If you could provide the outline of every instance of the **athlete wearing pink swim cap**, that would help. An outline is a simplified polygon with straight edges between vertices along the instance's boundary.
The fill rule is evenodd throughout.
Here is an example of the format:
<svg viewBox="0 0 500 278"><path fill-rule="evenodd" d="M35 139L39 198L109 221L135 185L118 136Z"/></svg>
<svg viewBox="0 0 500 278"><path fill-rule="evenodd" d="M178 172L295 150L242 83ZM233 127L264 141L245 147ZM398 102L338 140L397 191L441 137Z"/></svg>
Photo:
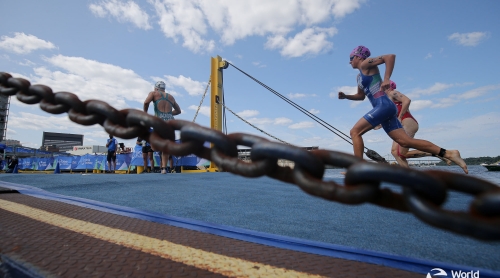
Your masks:
<svg viewBox="0 0 500 278"><path fill-rule="evenodd" d="M363 46L358 46L351 52L350 56L357 56L364 59L368 58L371 54L370 50L367 47Z"/></svg>
<svg viewBox="0 0 500 278"><path fill-rule="evenodd" d="M400 121L407 135L413 138L420 127L417 121L409 111L411 100L407 96L400 92L396 90L396 83L391 80L389 89L385 91L387 95L393 102L396 105L397 109L398 120ZM397 142L393 141L391 152L394 157L400 166L404 167L409 168L407 160L409 158L418 158L431 156L435 156L430 153L417 150L408 151L410 149L400 146ZM445 158L437 157L443 160L449 165L451 165L451 161Z"/></svg>
<svg viewBox="0 0 500 278"><path fill-rule="evenodd" d="M396 106L384 92L391 88L390 80L395 64L395 54L382 55L375 58L370 58L371 53L367 47L363 46L357 46L350 54L350 63L353 69L359 69L359 75L357 76L358 90L356 94L352 95L347 95L339 91L339 99L345 99L361 101L368 97L373 107L373 108L358 121L350 131L355 156L363 158L364 143L362 136L368 131L381 124L387 134L399 145L406 148L412 148L446 158L454 162L462 168L465 173L468 173L467 166L457 150L445 150L426 140L415 139L407 135L398 118ZM382 79L378 66L385 63L385 71L384 76Z"/></svg>
<svg viewBox="0 0 500 278"><path fill-rule="evenodd" d="M390 83L390 88L393 90L397 89L396 88L396 83L391 80Z"/></svg>

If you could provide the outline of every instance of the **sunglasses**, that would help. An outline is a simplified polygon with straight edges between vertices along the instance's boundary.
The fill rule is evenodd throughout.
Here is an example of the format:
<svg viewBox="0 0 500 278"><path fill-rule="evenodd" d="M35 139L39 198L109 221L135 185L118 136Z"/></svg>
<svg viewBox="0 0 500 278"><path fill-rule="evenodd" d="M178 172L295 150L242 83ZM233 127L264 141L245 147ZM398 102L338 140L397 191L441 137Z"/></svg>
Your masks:
<svg viewBox="0 0 500 278"><path fill-rule="evenodd" d="M354 61L353 60L355 56L350 56L350 61Z"/></svg>

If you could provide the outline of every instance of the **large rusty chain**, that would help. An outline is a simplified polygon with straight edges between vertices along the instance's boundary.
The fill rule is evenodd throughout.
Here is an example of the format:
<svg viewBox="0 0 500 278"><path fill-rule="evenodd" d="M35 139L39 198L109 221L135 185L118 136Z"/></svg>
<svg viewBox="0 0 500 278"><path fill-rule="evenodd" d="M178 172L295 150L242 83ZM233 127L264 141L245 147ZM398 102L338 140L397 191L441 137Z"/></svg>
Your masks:
<svg viewBox="0 0 500 278"><path fill-rule="evenodd" d="M50 87L43 85L33 85L27 80L20 78L14 78L8 73L0 72L0 94L7 96L15 95L19 101L28 104L40 104L41 109L52 114L66 113L73 122L86 126L99 124L110 134L125 139L140 137L147 139L155 150L166 152L175 156L185 156L191 154L214 162L220 169L246 177L258 177L265 176L296 185L309 194L328 200L351 205L369 203L386 208L404 212L410 212L425 223L460 234L483 240L500 241L500 187L490 182L466 175L442 171L420 171L391 165L372 163L348 154L334 151L322 150L307 151L301 148L270 141L254 135L239 133L227 134L184 120L165 121L136 109L117 110L105 102L97 100L81 101L74 93L60 92L53 93ZM453 211L443 208L449 191L459 192L472 196L468 211ZM326 165L347 168L343 186L331 180L324 180L324 173ZM251 147L251 163L238 159L237 145ZM285 159L295 162L295 168L283 167L277 164L278 159ZM393 191L386 187L381 187L382 182L402 186L400 192ZM181 142L175 142L175 131L180 131ZM210 148L204 146L206 141L214 146ZM148 132L152 126L153 132Z"/></svg>

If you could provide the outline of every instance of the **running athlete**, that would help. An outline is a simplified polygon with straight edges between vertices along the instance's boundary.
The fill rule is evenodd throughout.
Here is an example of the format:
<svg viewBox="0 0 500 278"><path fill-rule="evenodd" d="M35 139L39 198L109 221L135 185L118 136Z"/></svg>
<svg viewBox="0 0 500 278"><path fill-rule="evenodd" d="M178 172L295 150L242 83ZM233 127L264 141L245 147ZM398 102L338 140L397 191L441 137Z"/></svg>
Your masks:
<svg viewBox="0 0 500 278"><path fill-rule="evenodd" d="M147 113L150 103L153 101L155 116L159 117L165 121L173 120L175 118L173 116L181 114L181 110L175 99L172 95L165 92L166 84L162 81L158 81L155 85L154 91L150 92L147 97L144 103L143 111ZM161 174L167 174L166 168L167 160L170 160L170 165L172 169L173 165L173 161L171 156L164 152L161 152Z"/></svg>
<svg viewBox="0 0 500 278"><path fill-rule="evenodd" d="M419 125L416 119L412 115L409 110L409 108L411 101L407 96L396 90L396 83L391 80L389 89L385 91L389 98L393 101L397 108L397 115L398 119L402 124L405 131L410 137L414 138L415 135L419 128ZM391 152L400 166L409 167L408 165L407 158L417 158L431 156L437 156L430 153L425 152L417 150L408 151L410 149L401 147L397 142L393 141ZM451 161L445 158L438 157L449 165L451 165ZM382 126L379 125L373 129L378 129Z"/></svg>
<svg viewBox="0 0 500 278"><path fill-rule="evenodd" d="M362 46L358 46L350 53L350 63L352 67L361 71L357 77L358 91L355 95L347 95L342 92L338 92L339 99L345 99L361 101L368 97L373 107L373 108L358 121L350 131L350 135L353 143L354 155L361 158L363 157L364 142L363 143L362 135L380 124L388 135L390 137L401 146L407 148L413 148L449 159L461 167L466 174L468 173L467 165L462 159L458 150L448 150L441 148L430 142L425 140L415 139L407 135L397 117L397 107L384 92L390 87L390 80L395 64L395 54L390 54L384 55L374 58L369 58L371 54L368 48ZM377 67L381 64L385 64L386 67L383 80Z"/></svg>

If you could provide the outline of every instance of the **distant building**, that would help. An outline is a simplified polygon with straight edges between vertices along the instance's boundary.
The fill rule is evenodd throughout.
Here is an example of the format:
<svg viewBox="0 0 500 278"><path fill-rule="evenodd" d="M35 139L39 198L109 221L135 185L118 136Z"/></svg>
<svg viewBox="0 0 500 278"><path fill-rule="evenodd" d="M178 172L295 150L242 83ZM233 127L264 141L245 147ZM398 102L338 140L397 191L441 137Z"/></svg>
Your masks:
<svg viewBox="0 0 500 278"><path fill-rule="evenodd" d="M6 136L8 119L10 104L10 96L2 95L0 95L0 141L1 141L5 140Z"/></svg>
<svg viewBox="0 0 500 278"><path fill-rule="evenodd" d="M52 152L58 152L61 150L56 146L58 145L50 145L48 146L44 146L40 147L40 150Z"/></svg>
<svg viewBox="0 0 500 278"><path fill-rule="evenodd" d="M2 142L2 143L8 146L22 146L21 142L18 140L11 139L7 139L3 141Z"/></svg>
<svg viewBox="0 0 500 278"><path fill-rule="evenodd" d="M92 146L74 146L71 150L67 151L69 153L73 155L77 155L92 154L99 153L97 154L107 153L107 147L103 146L94 145Z"/></svg>
<svg viewBox="0 0 500 278"><path fill-rule="evenodd" d="M74 146L83 146L84 135L77 134L59 133L47 132L43 132L42 147L55 145L61 151L72 151Z"/></svg>

